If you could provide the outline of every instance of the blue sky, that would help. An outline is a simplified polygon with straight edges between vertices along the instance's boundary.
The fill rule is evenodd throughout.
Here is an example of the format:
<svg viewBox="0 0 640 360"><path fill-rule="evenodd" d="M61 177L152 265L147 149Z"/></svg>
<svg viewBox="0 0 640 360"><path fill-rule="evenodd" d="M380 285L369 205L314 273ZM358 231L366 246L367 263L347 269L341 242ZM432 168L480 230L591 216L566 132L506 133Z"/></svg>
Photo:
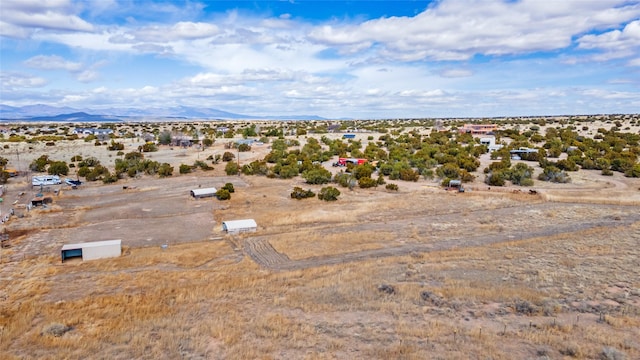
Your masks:
<svg viewBox="0 0 640 360"><path fill-rule="evenodd" d="M176 106L206 107L250 115L316 115L331 118L477 117L640 112L640 1L610 0L519 1L477 0L408 1L237 1L3 0L0 4L0 103L12 106L38 104L100 110L115 108L164 108Z"/></svg>

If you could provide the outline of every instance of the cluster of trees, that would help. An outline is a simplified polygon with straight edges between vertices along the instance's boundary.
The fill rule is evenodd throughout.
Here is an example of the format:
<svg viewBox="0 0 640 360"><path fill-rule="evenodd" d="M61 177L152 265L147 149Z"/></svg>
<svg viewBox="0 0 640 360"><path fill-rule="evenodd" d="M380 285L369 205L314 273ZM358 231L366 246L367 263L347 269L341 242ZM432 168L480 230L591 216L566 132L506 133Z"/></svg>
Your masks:
<svg viewBox="0 0 640 360"><path fill-rule="evenodd" d="M474 181L474 176L469 174L480 166L478 157L487 151L486 146L478 144L469 134L455 134L446 132L433 132L426 136L415 131L395 135L385 133L376 142L370 141L364 149L361 140L331 139L323 135L319 141L312 137L307 138L306 144L301 148L289 149L293 146L299 146L297 140L277 139L272 142L271 151L261 160L256 160L239 168L237 164L229 162L224 170L229 176L241 172L246 175L261 175L269 177L286 179L301 176L308 184L325 184L333 182L345 187L353 188L356 184L363 189L386 184L386 177L391 180L417 181L422 176L431 180L436 176L446 179L460 179L465 182ZM367 163L358 165L348 164L345 172L341 172L334 176L320 164L336 156L368 159Z"/></svg>
<svg viewBox="0 0 640 360"><path fill-rule="evenodd" d="M629 177L640 177L640 164L638 160L640 153L640 135L626 132L620 132L617 126L607 130L603 128L598 129L596 135L592 138L580 135L573 126L562 128L548 127L544 136L538 133L539 127L533 125L529 130L522 133L515 131L500 131L498 135L509 137L513 140L509 145L491 154L493 159L502 158L501 164L492 163L485 171L487 175L485 181L495 185L503 183L502 179L511 181L515 184L529 186L533 183L527 179L522 184L518 178L510 179L509 173L501 172L504 168L504 160L509 158L509 151L521 147L537 148L538 152L521 155L522 160L537 161L543 171L538 176L538 180L564 183L572 181L569 172L581 169L587 170L592 169L600 170L602 175L609 176L616 172L620 172ZM566 153L566 158L555 160L563 154Z"/></svg>
<svg viewBox="0 0 640 360"><path fill-rule="evenodd" d="M301 176L308 184L321 185L332 183L351 188L355 186L366 188L385 185L387 180L417 181L421 178L430 179L438 178L443 184L455 179L464 182L475 181L472 173L480 167L479 156L487 152L487 148L469 134L460 134L455 131L457 123L450 123L450 131L434 131L423 135L416 129L437 125L433 119L411 119L400 121L344 121L339 124L340 130L363 129L383 133L376 141L371 135L365 147L361 140L308 137L302 148L297 140L284 138L288 133L303 137L308 133L324 134L329 130L327 122L267 125L262 130L252 123L219 124L229 129L224 134L207 124L135 124L123 137L134 137L133 130L154 134L160 144L170 144L172 133L190 134L196 139L204 138L203 145L212 144L216 136L231 137L238 133L245 137L264 136L260 140L266 143L272 138L270 151L264 158L240 165L235 161L235 155L229 151L210 159L216 164L220 159L226 162L225 171L228 175L244 174L286 179ZM503 185L508 181L516 185L531 186L534 178L532 168L525 164L511 165L509 151L521 147L534 148L538 151L522 155L523 160L538 161L543 171L535 178L545 181L567 182L571 180L569 173L581 169L598 169L604 176L619 172L630 177L640 177L640 135L620 130L624 125L619 116L609 120L614 126L610 129L598 129L593 137L580 135L574 124L579 120L571 118L556 120L535 119L535 125L530 124L530 120L508 119L503 122L516 127L496 132L497 141L509 137L511 142L490 155L495 161L484 170L486 183L495 186ZM116 160L116 170L112 175L100 164L79 166L78 173L97 179L110 180L142 173L170 176L173 170L170 166L128 154L124 158ZM65 176L74 165L51 160L45 154L30 164L30 170ZM13 133L5 141L35 140L52 142L72 138L67 127L33 133L30 138ZM320 164L336 156L368 159L365 165L348 165L346 169L334 176ZM181 164L179 173L188 173L198 168L209 170L213 168L202 161L191 165ZM118 136L112 134L110 143L99 143L109 150L122 152L124 145L116 141ZM157 150L157 144L147 143L138 148L139 154ZM547 125L554 120L561 126L547 128L543 134L540 127ZM251 147L245 144L239 144L237 151L249 151ZM97 137L87 136L84 141L98 141ZM26 131L24 127L15 131Z"/></svg>
<svg viewBox="0 0 640 360"><path fill-rule="evenodd" d="M42 155L31 162L29 166L30 170L36 172L46 172L51 175L68 175L69 171L69 167L66 162L62 161L57 161L49 159L48 155Z"/></svg>
<svg viewBox="0 0 640 360"><path fill-rule="evenodd" d="M130 177L135 177L140 174L157 175L160 177L167 177L173 175L173 167L167 163L161 163L144 158L144 154L139 152L131 152L126 154L123 159L116 159L115 164L115 174L118 178L122 178L125 174Z"/></svg>
<svg viewBox="0 0 640 360"><path fill-rule="evenodd" d="M42 172L46 171L50 174L55 175L68 175L70 167L77 167L77 176L83 177L88 181L96 181L101 180L106 183L112 183L125 176L134 177L141 173L163 177L172 175L173 169L168 163L161 163L145 159L143 154L138 152L132 152L125 155L123 159L116 159L114 172L110 172L108 168L102 165L98 159L94 157L89 157L84 159L79 155L73 156L69 165L64 161L51 161L47 155L43 155L33 161L30 165L30 170L38 172Z"/></svg>
<svg viewBox="0 0 640 360"><path fill-rule="evenodd" d="M106 183L109 183L117 181L118 177L113 174L94 157L89 157L83 160L80 156L76 156L75 159L78 160L77 169L78 167L77 175L84 177L88 181L96 181L101 180Z"/></svg>
<svg viewBox="0 0 640 360"><path fill-rule="evenodd" d="M504 186L507 180L512 182L514 185L527 186L533 186L533 175L534 169L526 164L524 163L518 163L512 166L510 160L508 157L496 162L492 162L488 167L484 169L484 173L486 174L485 183L491 186Z"/></svg>

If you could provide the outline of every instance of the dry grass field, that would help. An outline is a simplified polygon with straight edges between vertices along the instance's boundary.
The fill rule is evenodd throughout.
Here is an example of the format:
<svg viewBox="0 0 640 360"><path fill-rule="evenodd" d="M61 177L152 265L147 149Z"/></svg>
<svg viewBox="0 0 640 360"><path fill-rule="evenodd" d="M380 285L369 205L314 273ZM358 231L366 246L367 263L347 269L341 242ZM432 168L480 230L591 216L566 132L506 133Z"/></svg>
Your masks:
<svg viewBox="0 0 640 360"><path fill-rule="evenodd" d="M62 186L51 207L31 211L5 225L12 239L0 255L0 358L7 359L352 359L639 359L640 352L640 182L617 174L606 178L593 171L578 171L572 184L535 183L536 196L521 188L488 189L478 180L464 193L446 192L431 181L398 182L401 191L342 189L339 201L293 200L288 196L295 185L319 191L320 186L302 184L302 179L286 180L224 175L221 165L214 170L160 179L145 176L112 184L85 184L75 191ZM123 241L122 257L93 261L60 261L60 247L66 243L119 238ZM221 185L232 182L236 190L230 201L189 198L189 189ZM253 217L258 224L258 232L234 236L221 232L221 221ZM206 156L194 150L163 150L153 156L176 165ZM8 188L10 197L32 189L17 181ZM87 149L63 149L66 156L79 151L85 156L92 153ZM242 156L259 158L268 146ZM224 151L215 146L209 153Z"/></svg>

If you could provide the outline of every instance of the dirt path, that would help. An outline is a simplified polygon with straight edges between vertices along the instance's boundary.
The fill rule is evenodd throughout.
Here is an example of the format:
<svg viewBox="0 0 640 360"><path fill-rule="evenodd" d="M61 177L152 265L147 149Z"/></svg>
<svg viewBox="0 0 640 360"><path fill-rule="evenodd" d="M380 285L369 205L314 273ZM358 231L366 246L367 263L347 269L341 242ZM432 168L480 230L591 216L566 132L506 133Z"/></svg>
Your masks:
<svg viewBox="0 0 640 360"><path fill-rule="evenodd" d="M245 254L262 267L276 271L294 270L347 263L369 259L408 255L414 253L450 250L460 248L483 246L499 243L578 232L590 229L605 227L613 228L630 225L640 221L640 214L632 212L625 216L607 216L595 221L576 223L550 223L538 229L524 233L512 229L502 233L458 238L460 237L443 238L427 243L413 243L378 249L373 249L333 255L313 257L299 260L292 260L285 254L279 252L273 248L266 237L256 237L248 238L243 241L243 247Z"/></svg>

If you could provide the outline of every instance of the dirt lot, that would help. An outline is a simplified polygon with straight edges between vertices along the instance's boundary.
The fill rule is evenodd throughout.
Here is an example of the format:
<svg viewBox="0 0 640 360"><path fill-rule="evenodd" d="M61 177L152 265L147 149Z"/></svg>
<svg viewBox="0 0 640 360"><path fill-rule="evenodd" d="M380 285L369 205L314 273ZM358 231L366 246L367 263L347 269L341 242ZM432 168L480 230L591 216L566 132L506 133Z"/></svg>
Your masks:
<svg viewBox="0 0 640 360"><path fill-rule="evenodd" d="M620 176L603 177L597 172L582 171L572 174L572 184L535 183L536 194L529 194L529 188L488 188L478 180L464 193L447 192L426 179L415 183L398 182L401 191L343 189L338 202L289 199L293 185L319 190L300 181L223 175L223 165L214 170L162 179L147 177L122 181L112 185L85 184L75 191L65 186L52 189L53 204L46 209L38 208L13 218L5 225L11 237L10 247L2 249L0 289L0 357L5 358L99 358L122 359L330 358L497 359L532 358L640 359L640 182ZM124 254L119 258L87 262L75 260L60 263L60 246L65 243L122 238ZM218 146L207 151L164 149L152 158L178 165L225 150ZM236 190L229 202L190 198L188 190L232 182ZM222 232L221 221L253 217L258 223L258 232L232 237ZM18 181L9 188L8 204L29 197L33 189ZM264 156L266 146L242 155L241 161ZM65 157L78 151L89 155L89 149L66 149Z"/></svg>

